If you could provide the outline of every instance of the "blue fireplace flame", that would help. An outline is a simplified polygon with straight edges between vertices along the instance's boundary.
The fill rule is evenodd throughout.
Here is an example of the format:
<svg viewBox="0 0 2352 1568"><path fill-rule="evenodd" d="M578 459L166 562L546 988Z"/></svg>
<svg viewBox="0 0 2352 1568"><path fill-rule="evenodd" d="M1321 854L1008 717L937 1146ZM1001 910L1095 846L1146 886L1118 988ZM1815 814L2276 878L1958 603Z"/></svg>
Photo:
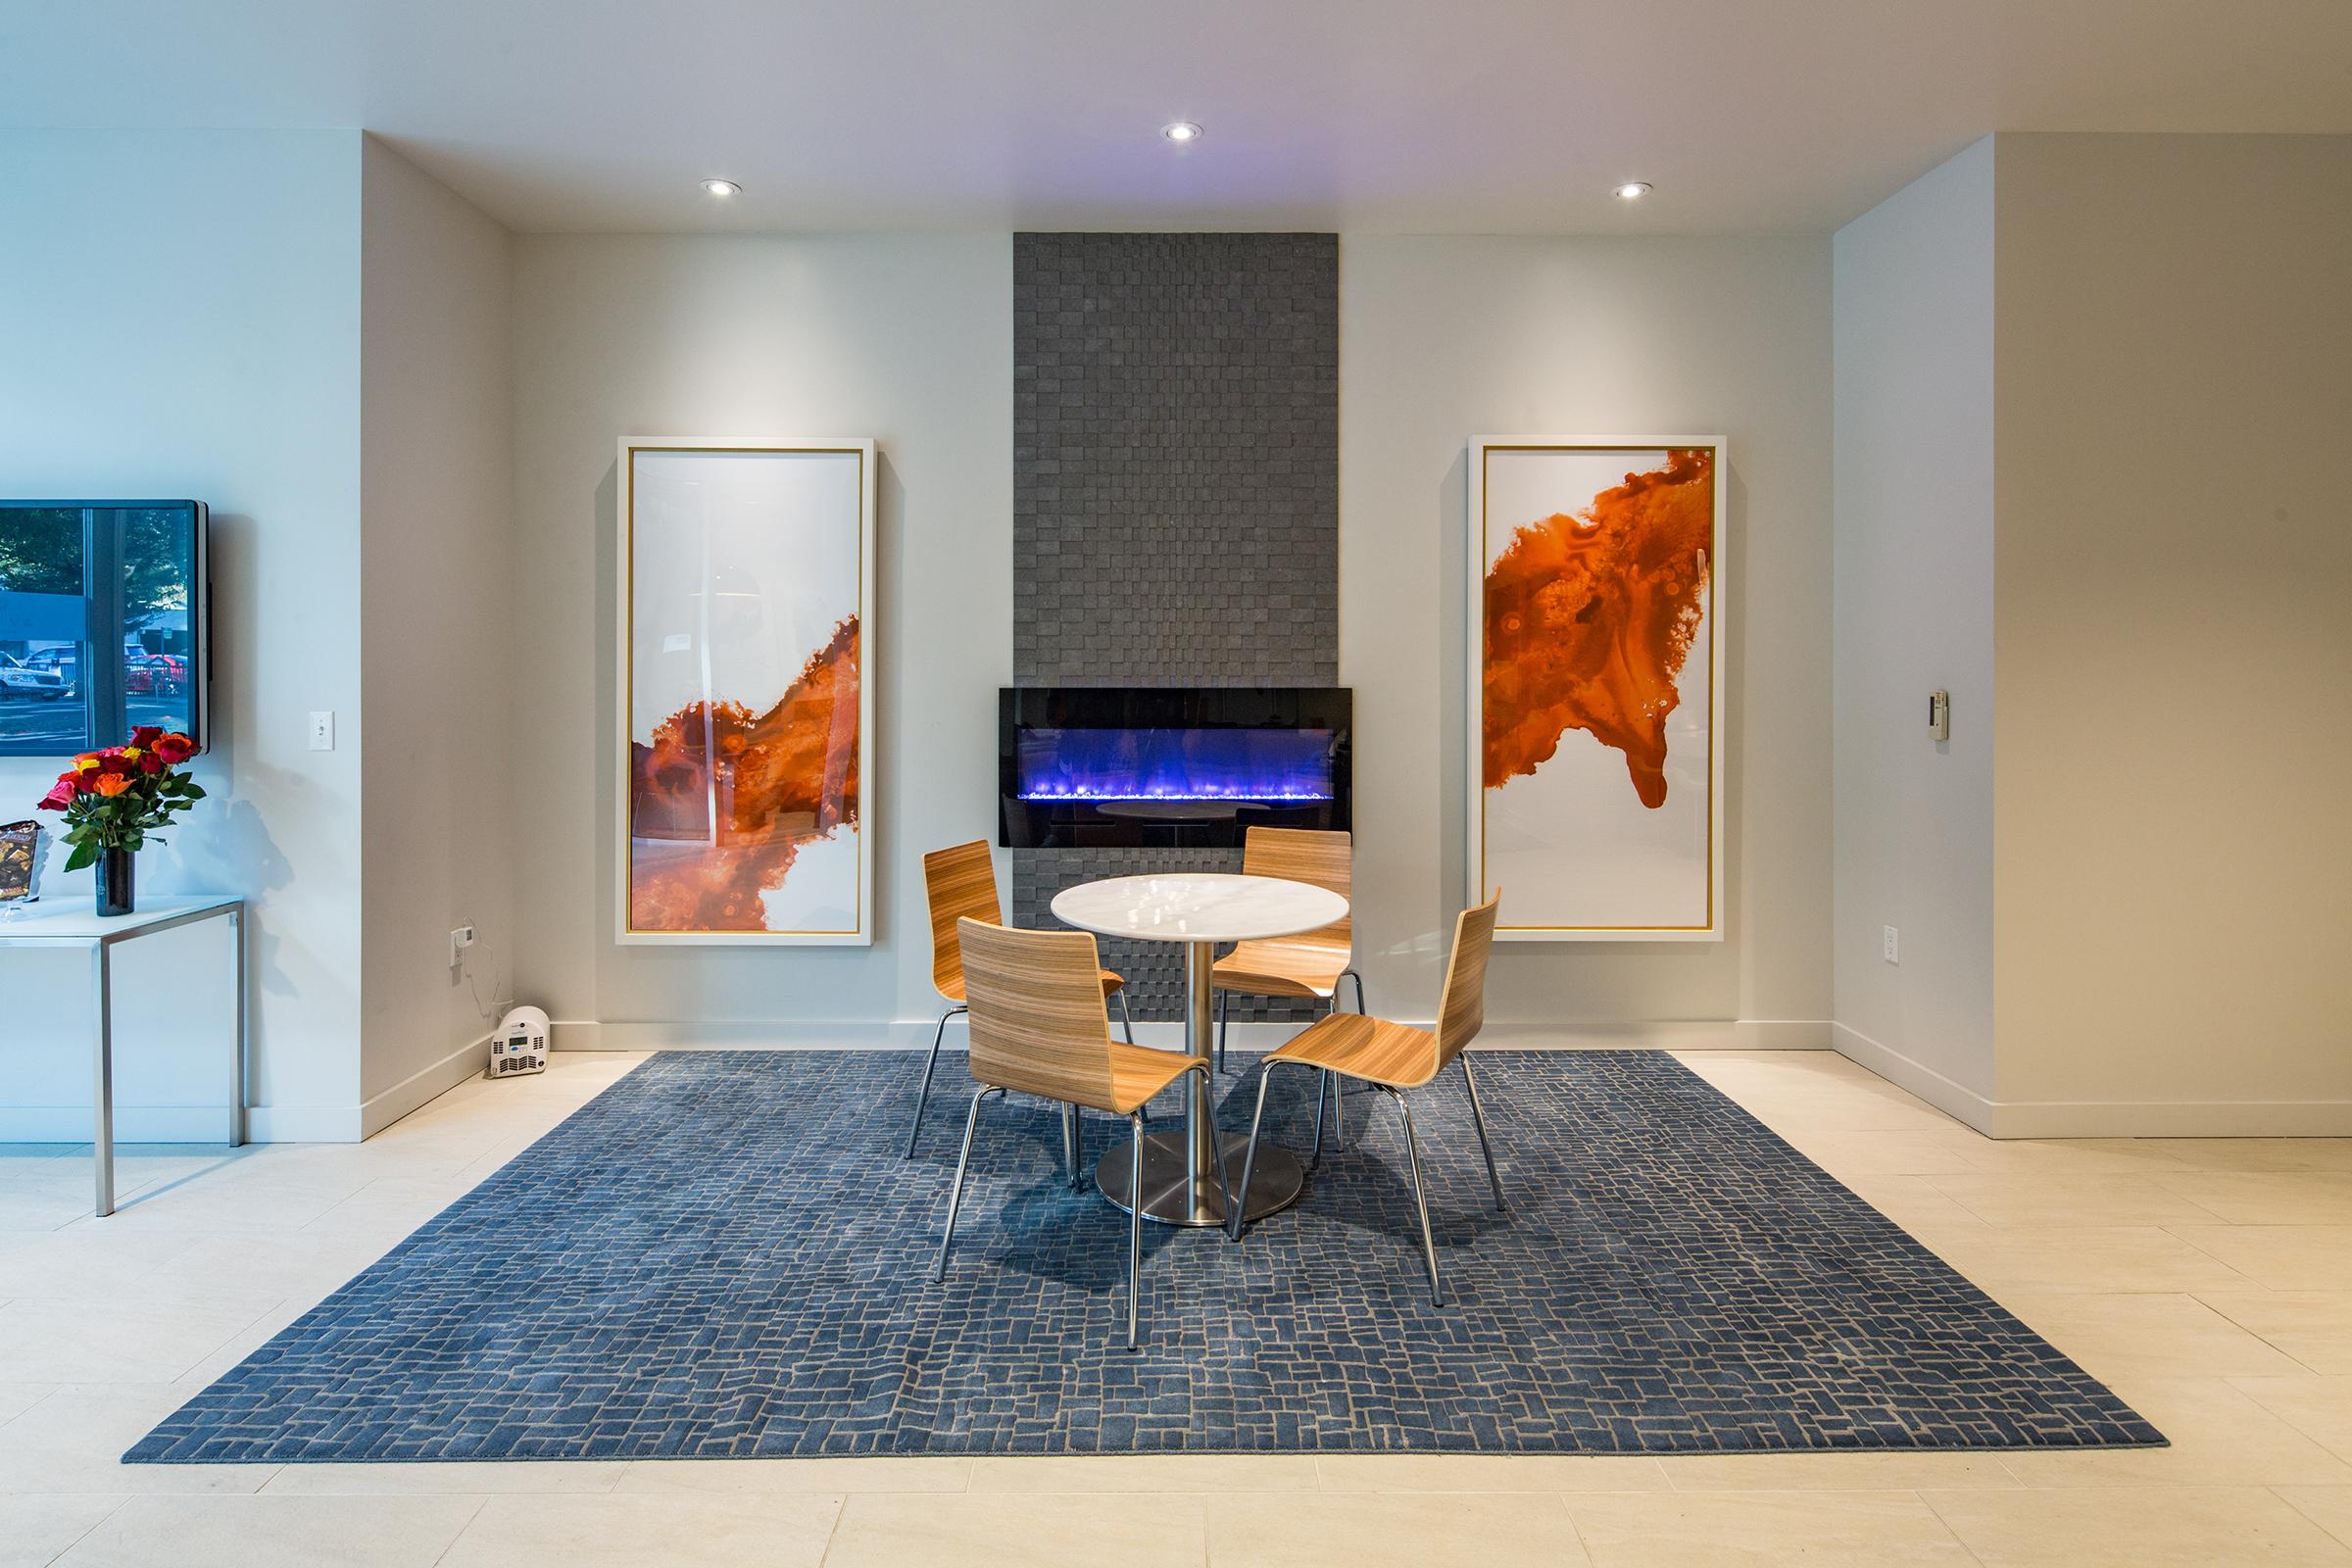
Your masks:
<svg viewBox="0 0 2352 1568"><path fill-rule="evenodd" d="M1017 795L1024 802L1193 801L1329 802L1335 799L1332 729L1258 728L1022 728L1017 742Z"/></svg>

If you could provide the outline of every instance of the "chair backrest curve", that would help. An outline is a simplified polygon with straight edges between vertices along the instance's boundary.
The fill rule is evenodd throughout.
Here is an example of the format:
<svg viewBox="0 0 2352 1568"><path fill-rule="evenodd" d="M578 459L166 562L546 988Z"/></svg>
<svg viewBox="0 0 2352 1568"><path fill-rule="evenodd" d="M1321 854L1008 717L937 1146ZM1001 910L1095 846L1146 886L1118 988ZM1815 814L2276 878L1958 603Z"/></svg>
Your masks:
<svg viewBox="0 0 2352 1568"><path fill-rule="evenodd" d="M1351 835L1344 830L1316 830L1252 826L1245 836L1244 874L1281 878L1307 883L1351 899ZM1332 947L1343 953L1352 952L1351 912L1331 925L1285 940Z"/></svg>
<svg viewBox="0 0 2352 1568"><path fill-rule="evenodd" d="M934 985L946 996L960 999L964 982L963 964L957 935L957 920L968 917L993 925L1003 922L990 846L983 839L925 854L923 863L932 938Z"/></svg>
<svg viewBox="0 0 2352 1568"><path fill-rule="evenodd" d="M1112 1052L1095 937L1081 931L1018 930L964 917L957 928L970 1028L970 1071L977 1082L1102 1109L1113 1109Z"/></svg>
<svg viewBox="0 0 2352 1568"><path fill-rule="evenodd" d="M1439 1067L1447 1064L1473 1040L1483 1026L1485 978L1494 936L1499 889L1483 905L1459 913L1441 1004L1438 1027Z"/></svg>

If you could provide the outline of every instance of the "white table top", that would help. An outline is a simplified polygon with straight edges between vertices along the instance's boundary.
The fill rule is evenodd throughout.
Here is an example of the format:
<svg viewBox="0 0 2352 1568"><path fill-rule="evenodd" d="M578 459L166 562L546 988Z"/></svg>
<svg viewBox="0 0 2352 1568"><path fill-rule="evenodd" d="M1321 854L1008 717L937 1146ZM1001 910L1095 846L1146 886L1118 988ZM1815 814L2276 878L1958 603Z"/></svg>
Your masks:
<svg viewBox="0 0 2352 1568"><path fill-rule="evenodd" d="M238 907L243 899L232 895L143 898L130 915L100 917L95 912L89 877L76 875L71 888L48 888L40 899L13 913L0 905L0 946L31 942L109 943Z"/></svg>
<svg viewBox="0 0 2352 1568"><path fill-rule="evenodd" d="M1348 900L1326 889L1287 879L1209 873L1171 873L1105 879L1066 889L1052 901L1052 913L1068 925L1105 935L1151 940L1193 942L1228 942L1297 934L1329 926L1348 913Z"/></svg>

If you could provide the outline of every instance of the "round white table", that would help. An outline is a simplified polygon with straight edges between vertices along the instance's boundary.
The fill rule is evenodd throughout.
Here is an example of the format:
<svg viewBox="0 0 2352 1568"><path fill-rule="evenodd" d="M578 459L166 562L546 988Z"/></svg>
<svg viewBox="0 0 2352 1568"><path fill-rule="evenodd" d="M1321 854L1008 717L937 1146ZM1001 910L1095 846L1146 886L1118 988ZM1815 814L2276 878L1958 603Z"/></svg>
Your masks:
<svg viewBox="0 0 2352 1568"><path fill-rule="evenodd" d="M1175 873L1105 879L1069 888L1052 900L1052 913L1068 925L1105 936L1185 944L1187 1053L1204 1063L1212 1059L1213 1016L1211 973L1216 944L1292 935L1330 926L1348 912L1348 900L1324 888L1286 879L1226 874ZM1152 1134L1146 1140L1141 1209L1145 1217L1174 1226L1223 1226L1227 1216L1213 1162L1222 1150L1229 1180L1237 1180L1249 1140L1241 1134L1217 1134L1208 1073L1188 1074L1186 1124L1182 1132ZM1247 1217L1252 1221L1296 1201L1304 1178L1297 1158L1269 1143L1259 1143ZM1119 1208L1134 1211L1140 1196L1130 1191L1130 1156L1115 1150L1096 1167L1097 1188Z"/></svg>

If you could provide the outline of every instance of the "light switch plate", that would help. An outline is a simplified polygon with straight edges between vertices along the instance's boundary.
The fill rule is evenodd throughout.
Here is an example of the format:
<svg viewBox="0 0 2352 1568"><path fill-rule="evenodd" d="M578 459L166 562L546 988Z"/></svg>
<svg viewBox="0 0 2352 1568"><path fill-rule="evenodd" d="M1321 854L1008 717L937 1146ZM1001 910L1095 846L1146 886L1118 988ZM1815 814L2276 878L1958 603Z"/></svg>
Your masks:
<svg viewBox="0 0 2352 1568"><path fill-rule="evenodd" d="M335 716L333 710L313 710L310 715L309 734L309 746L312 751L330 752L335 749Z"/></svg>

